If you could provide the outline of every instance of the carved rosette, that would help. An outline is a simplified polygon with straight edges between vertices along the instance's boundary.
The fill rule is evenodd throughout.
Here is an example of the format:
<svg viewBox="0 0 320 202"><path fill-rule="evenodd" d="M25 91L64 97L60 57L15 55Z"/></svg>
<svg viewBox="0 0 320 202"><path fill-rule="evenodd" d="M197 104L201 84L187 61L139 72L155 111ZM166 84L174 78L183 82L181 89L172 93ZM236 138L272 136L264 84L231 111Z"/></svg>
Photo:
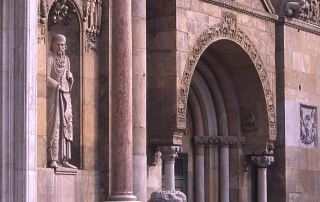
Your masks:
<svg viewBox="0 0 320 202"><path fill-rule="evenodd" d="M162 159L166 162L173 161L173 163L178 156L178 152L179 154L182 150L183 149L179 146L161 146L159 149L162 155Z"/></svg>
<svg viewBox="0 0 320 202"><path fill-rule="evenodd" d="M258 52L253 43L245 33L241 29L237 27L237 20L235 15L231 13L223 12L221 22L217 24L212 26L206 31L202 33L196 41L192 49L189 54L183 74L179 84L177 95L177 125L178 129L182 129L186 128L186 117L187 101L189 89L193 73L197 63L200 57L207 47L216 41L223 39L227 39L235 42L241 46L247 53L250 57L253 62L262 84L265 97L267 110L268 114L269 132L269 139L275 140L276 136L275 109L273 101L273 97L270 85L267 76L267 72L264 66L259 53Z"/></svg>
<svg viewBox="0 0 320 202"><path fill-rule="evenodd" d="M251 156L251 161L255 163L258 167L265 168L266 168L271 165L274 161L274 157L272 156Z"/></svg>
<svg viewBox="0 0 320 202"><path fill-rule="evenodd" d="M177 191L157 191L159 192L154 192L151 194L151 198L147 201L150 202L187 202L187 198L186 196L183 192Z"/></svg>

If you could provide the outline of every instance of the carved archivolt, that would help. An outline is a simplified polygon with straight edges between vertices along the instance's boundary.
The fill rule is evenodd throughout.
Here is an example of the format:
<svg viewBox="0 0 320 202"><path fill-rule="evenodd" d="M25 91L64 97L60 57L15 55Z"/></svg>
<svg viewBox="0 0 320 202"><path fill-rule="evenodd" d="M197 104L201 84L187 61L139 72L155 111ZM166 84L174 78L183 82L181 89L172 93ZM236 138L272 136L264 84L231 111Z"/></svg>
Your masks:
<svg viewBox="0 0 320 202"><path fill-rule="evenodd" d="M180 129L184 129L186 126L186 115L188 94L191 81L193 73L199 59L206 48L214 42L223 39L227 39L235 42L241 46L247 53L250 57L253 62L262 84L265 97L268 114L269 130L269 139L275 140L276 135L275 114L275 109L273 101L273 97L270 85L267 76L267 72L263 64L258 52L253 43L249 38L242 30L237 27L237 21L236 16L230 13L222 13L222 19L220 23L212 26L206 31L202 33L195 43L188 57L181 81L178 87L178 96L177 100L178 104L177 109L177 127Z"/></svg>

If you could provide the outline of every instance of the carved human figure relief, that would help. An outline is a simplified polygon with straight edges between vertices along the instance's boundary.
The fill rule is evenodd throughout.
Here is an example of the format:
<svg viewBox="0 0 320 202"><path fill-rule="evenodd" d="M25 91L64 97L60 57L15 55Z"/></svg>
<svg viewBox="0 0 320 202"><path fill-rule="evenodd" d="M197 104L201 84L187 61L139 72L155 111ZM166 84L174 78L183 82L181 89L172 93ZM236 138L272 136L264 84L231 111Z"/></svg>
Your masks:
<svg viewBox="0 0 320 202"><path fill-rule="evenodd" d="M310 144L314 141L317 136L317 125L316 112L316 108L314 107L301 105L300 108L300 140L305 144Z"/></svg>
<svg viewBox="0 0 320 202"><path fill-rule="evenodd" d="M69 58L65 53L67 47L66 44L66 36L59 34L55 34L52 38L50 46L51 53L48 57L47 66L47 108L48 112L47 116L48 134L48 153L49 167L53 168L57 168L60 166L76 169L78 169L69 163L71 156L71 144L73 140L73 134L71 94L72 86L74 81L73 76L70 70L70 62Z"/></svg>

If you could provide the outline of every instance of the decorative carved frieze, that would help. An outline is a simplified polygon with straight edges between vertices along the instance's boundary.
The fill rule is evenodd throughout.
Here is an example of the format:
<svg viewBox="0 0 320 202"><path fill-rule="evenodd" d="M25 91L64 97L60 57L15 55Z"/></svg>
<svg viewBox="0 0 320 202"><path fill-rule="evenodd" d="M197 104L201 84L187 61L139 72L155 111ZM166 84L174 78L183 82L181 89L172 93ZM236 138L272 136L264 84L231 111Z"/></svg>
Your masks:
<svg viewBox="0 0 320 202"><path fill-rule="evenodd" d="M83 5L83 19L85 27L86 32L85 33L85 49L87 52L91 52L96 53L98 49L97 40L98 40L98 36L100 33L101 28L102 8L102 0L84 0Z"/></svg>
<svg viewBox="0 0 320 202"><path fill-rule="evenodd" d="M300 105L300 139L302 143L306 144L310 144L314 142L316 137L317 137L317 112L316 107L304 105Z"/></svg>
<svg viewBox="0 0 320 202"><path fill-rule="evenodd" d="M275 113L275 109L273 101L273 97L271 89L267 76L267 72L264 66L261 58L253 42L249 38L241 29L237 27L237 20L235 15L227 12L223 12L221 22L215 25L210 26L208 30L202 33L196 41L192 49L189 53L185 68L181 79L179 85L177 95L178 95L177 114L177 128L182 129L186 128L186 117L187 101L189 89L193 73L199 59L201 55L208 46L216 41L223 39L227 39L235 42L241 46L250 57L258 73L260 80L262 84L265 98L268 115L269 139L275 140L276 134Z"/></svg>
<svg viewBox="0 0 320 202"><path fill-rule="evenodd" d="M49 9L48 5L48 1L46 0L40 0L39 3L38 14L39 12L39 21L41 24L45 24L47 20Z"/></svg>
<svg viewBox="0 0 320 202"><path fill-rule="evenodd" d="M92 34L99 34L100 32L101 26L102 8L102 0L84 0L83 8L84 12L83 20L86 22L87 28L86 27L87 32L91 33Z"/></svg>
<svg viewBox="0 0 320 202"><path fill-rule="evenodd" d="M313 24L320 25L320 5L319 0L289 0L286 2L285 9L285 13L287 17L291 17L299 19Z"/></svg>
<svg viewBox="0 0 320 202"><path fill-rule="evenodd" d="M154 192L151 194L151 198L147 201L150 202L187 202L187 200L186 196L183 192L177 191L170 191L166 190L168 191L162 191Z"/></svg>
<svg viewBox="0 0 320 202"><path fill-rule="evenodd" d="M183 149L179 146L162 146L160 147L159 148L159 149L162 155L162 159L165 161L174 161L178 156L178 152L179 154L182 150Z"/></svg>
<svg viewBox="0 0 320 202"><path fill-rule="evenodd" d="M68 25L70 22L72 18L71 15L75 13L77 13L76 12L75 8L71 8L70 4L71 5L74 5L70 2L69 1L71 0L55 0L50 10L49 17L49 26L61 22L65 25Z"/></svg>
<svg viewBox="0 0 320 202"><path fill-rule="evenodd" d="M272 156L251 156L251 161L255 163L258 167L265 168L266 168L271 165L274 161L274 157Z"/></svg>
<svg viewBox="0 0 320 202"><path fill-rule="evenodd" d="M200 147L207 147L218 146L218 145L222 147L237 146L243 145L245 143L245 139L244 137L230 136L194 136L193 139L195 146Z"/></svg>

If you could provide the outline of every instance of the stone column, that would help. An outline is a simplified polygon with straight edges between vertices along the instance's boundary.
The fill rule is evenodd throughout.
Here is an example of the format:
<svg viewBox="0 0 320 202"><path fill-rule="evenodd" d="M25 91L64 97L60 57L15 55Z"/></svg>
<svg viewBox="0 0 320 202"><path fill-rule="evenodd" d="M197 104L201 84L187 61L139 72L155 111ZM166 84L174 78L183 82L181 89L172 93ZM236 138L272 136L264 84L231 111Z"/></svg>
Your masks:
<svg viewBox="0 0 320 202"><path fill-rule="evenodd" d="M175 166L175 160L178 155L179 152L181 152L181 147L179 146L161 146L160 149L162 156L163 161L162 165L163 165L165 170L164 189L163 191L153 192L149 201L148 202L170 201L182 202L186 202L187 200L185 194L179 191L175 191L175 169L174 164Z"/></svg>
<svg viewBox="0 0 320 202"><path fill-rule="evenodd" d="M220 162L219 164L220 176L219 180L220 184L220 201L223 202L229 202L229 146L227 142L220 142Z"/></svg>
<svg viewBox="0 0 320 202"><path fill-rule="evenodd" d="M132 35L133 39L132 43L133 49L133 65L132 69L133 73L133 190L135 195L139 201L147 201L147 174L146 135L146 0L132 0L132 27L133 31Z"/></svg>
<svg viewBox="0 0 320 202"><path fill-rule="evenodd" d="M112 3L112 91L112 96L111 105L112 109L111 114L111 182L111 196L107 199L110 201L134 201L137 199L133 194L133 168L132 133L132 32L131 9L131 0L113 0Z"/></svg>
<svg viewBox="0 0 320 202"><path fill-rule="evenodd" d="M204 171L205 171L204 164L204 145L196 145L195 152L195 200L198 202L204 202L205 200L205 185L204 178L205 180Z"/></svg>
<svg viewBox="0 0 320 202"><path fill-rule="evenodd" d="M17 0L2 0L0 3L0 91L1 98L0 105L0 196L0 201L17 202L37 202L37 174L36 153L37 149L36 128L36 104L37 82L36 78L37 62L37 42L38 0L23 1Z"/></svg>
<svg viewBox="0 0 320 202"><path fill-rule="evenodd" d="M178 152L181 152L181 147L177 146L162 146L160 150L162 154L163 163L165 172L165 176L164 183L165 184L164 189L170 191L175 191L175 178L174 167L175 159L178 155Z"/></svg>
<svg viewBox="0 0 320 202"><path fill-rule="evenodd" d="M267 202L267 167L273 163L274 161L274 157L272 156L252 156L251 159L253 162L257 164L258 168L258 202Z"/></svg>

